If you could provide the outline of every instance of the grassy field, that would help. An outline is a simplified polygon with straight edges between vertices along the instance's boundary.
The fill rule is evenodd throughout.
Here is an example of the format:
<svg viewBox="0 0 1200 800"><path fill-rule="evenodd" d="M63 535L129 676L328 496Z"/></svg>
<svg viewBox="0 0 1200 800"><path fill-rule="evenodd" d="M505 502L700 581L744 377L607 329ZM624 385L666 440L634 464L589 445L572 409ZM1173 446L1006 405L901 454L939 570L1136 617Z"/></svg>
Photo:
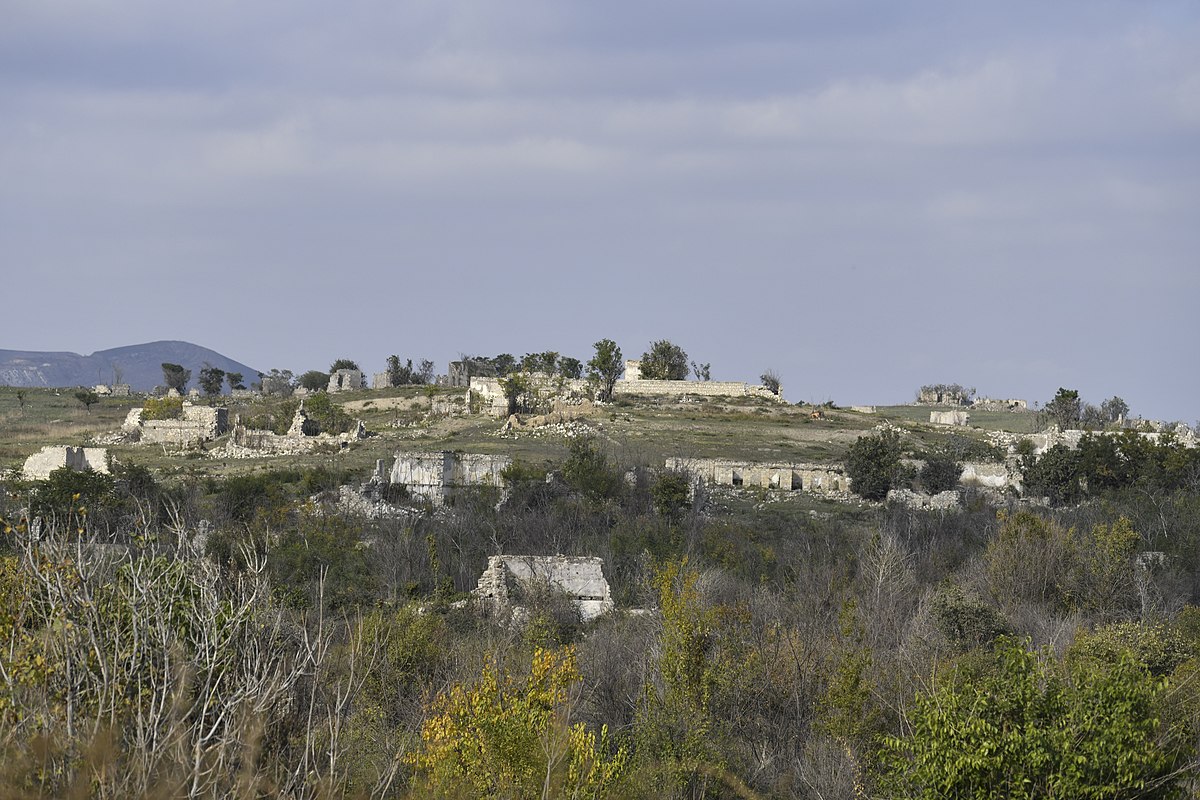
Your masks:
<svg viewBox="0 0 1200 800"><path fill-rule="evenodd" d="M952 428L928 424L929 407L903 406L879 407L876 415L826 408L822 419L812 419L813 407L783 404L759 398L704 398L624 397L612 405L599 406L572 425L572 430L591 430L627 463L661 464L667 457L708 458L789 463L841 461L855 439L885 421L904 429L914 449L935 449L953 436L984 442L988 431L1003 429L1023 433L1035 430L1035 413L972 412L970 427ZM392 457L398 450L504 453L536 464L563 459L569 440L555 426L502 432L504 420L476 415L435 416L428 413L432 403L458 402L462 389L403 387L337 394L333 400L352 416L363 420L371 436L346 448L299 456L244 459L224 457L222 440L207 443L202 451L180 452L153 445L119 444L109 446L116 459L146 466L166 475L189 476L222 475L287 467L335 466L367 476L378 460ZM145 401L143 397L104 398L89 411L68 390L0 388L0 468L15 468L43 445L84 445L117 432L129 410ZM225 400L232 416L250 417L279 409L282 399Z"/></svg>

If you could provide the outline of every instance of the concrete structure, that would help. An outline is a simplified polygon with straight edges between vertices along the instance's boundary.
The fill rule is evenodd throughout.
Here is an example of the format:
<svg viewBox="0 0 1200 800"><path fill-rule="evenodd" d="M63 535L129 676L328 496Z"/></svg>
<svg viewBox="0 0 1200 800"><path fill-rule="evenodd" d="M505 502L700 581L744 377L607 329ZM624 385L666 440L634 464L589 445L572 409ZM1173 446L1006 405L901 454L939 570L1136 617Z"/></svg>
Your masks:
<svg viewBox="0 0 1200 800"><path fill-rule="evenodd" d="M330 374L327 391L331 393L342 391L352 391L366 388L366 378L360 370L352 369L339 369Z"/></svg>
<svg viewBox="0 0 1200 800"><path fill-rule="evenodd" d="M851 481L842 467L825 464L775 464L738 462L721 459L697 459L669 458L665 465L667 469L685 472L698 478L711 485L737 487L749 487L830 494L848 493Z"/></svg>
<svg viewBox="0 0 1200 800"><path fill-rule="evenodd" d="M391 388L391 382L390 375L387 371L380 373L374 373L372 377L371 388L374 389L382 389Z"/></svg>
<svg viewBox="0 0 1200 800"><path fill-rule="evenodd" d="M142 409L131 410L122 426L124 432L138 435L143 443L185 447L214 439L229 431L228 409L222 407L198 406L185 401L182 406L182 415L180 419L152 420L142 420Z"/></svg>
<svg viewBox="0 0 1200 800"><path fill-rule="evenodd" d="M930 423L935 424L958 426L964 426L968 424L969 420L969 413L962 411L930 411Z"/></svg>
<svg viewBox="0 0 1200 800"><path fill-rule="evenodd" d="M442 505L460 488L476 486L502 486L501 472L511 464L510 456L485 454L471 454L447 451L437 452L403 452L397 452L391 467L384 476L385 466L381 461L377 466L376 478L386 483L404 485L415 498L427 500L435 505Z"/></svg>
<svg viewBox="0 0 1200 800"><path fill-rule="evenodd" d="M98 448L59 446L45 446L38 452L30 456L23 465L22 476L27 480L46 480L54 470L66 467L75 471L93 471L105 474L109 473L107 448Z"/></svg>
<svg viewBox="0 0 1200 800"><path fill-rule="evenodd" d="M527 556L501 555L489 557L488 565L472 594L479 600L489 605L495 613L510 614L516 607L510 589L510 582L521 588L528 589L547 588L563 592L574 600L584 621L590 621L614 609L609 586L602 572L602 561L599 557Z"/></svg>

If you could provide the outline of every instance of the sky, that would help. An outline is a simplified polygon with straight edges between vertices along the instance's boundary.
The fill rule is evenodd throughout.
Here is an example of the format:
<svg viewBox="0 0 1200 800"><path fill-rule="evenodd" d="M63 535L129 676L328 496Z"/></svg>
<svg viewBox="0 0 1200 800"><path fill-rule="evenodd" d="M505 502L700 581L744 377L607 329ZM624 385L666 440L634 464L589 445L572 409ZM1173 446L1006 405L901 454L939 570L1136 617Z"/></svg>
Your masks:
<svg viewBox="0 0 1200 800"><path fill-rule="evenodd" d="M881 404L911 401L922 383L962 383L984 395L1046 403L1062 385L1095 403L1119 394L1137 415L1193 423L1200 418L1200 5L1195 0L979 3L824 0L608 0L348 0L337 4L312 0L0 0L0 349L91 351L161 339L190 340L260 369L324 369L339 356L381 372L388 354L445 363L461 355L555 351L587 360L597 339L612 338L630 359L665 337L711 368L713 379L753 381L773 368L791 401Z"/></svg>

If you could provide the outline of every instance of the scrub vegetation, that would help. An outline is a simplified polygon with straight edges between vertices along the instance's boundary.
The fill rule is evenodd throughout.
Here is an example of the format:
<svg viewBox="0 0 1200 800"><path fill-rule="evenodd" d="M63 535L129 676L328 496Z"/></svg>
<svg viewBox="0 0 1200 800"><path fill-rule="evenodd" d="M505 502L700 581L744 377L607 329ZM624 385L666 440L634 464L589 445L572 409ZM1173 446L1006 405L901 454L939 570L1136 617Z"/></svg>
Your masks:
<svg viewBox="0 0 1200 800"><path fill-rule="evenodd" d="M689 475L662 469L662 457L736 453L764 461L820 455L862 469L862 494L880 497L880 485L946 489L961 462L996 457L980 431L942 431L881 410L875 415L753 401L648 402L620 399L587 421L591 434L498 439L496 420L426 418L436 388L403 386L305 403L332 430L353 417L388 433L336 453L238 464L115 446L113 475L61 470L39 483L6 478L0 498L0 797L920 798L1184 798L1200 790L1200 456L1167 437L1089 437L1074 450L1022 456L1042 502L968 490L958 508L942 512L749 488L695 492ZM503 496L493 487L462 493L443 509L416 502L404 514L367 519L323 501L366 479L374 457L414 443L424 449L510 452ZM549 587L513 588L524 611L519 622L485 612L468 600L489 556L499 553L600 556L618 611L585 623L571 599ZM57 424L109 431L135 403L104 397L89 412L67 393L0 390L0 416L23 432L0 451L11 467ZM263 427L279 427L294 402L282 397L253 406Z"/></svg>

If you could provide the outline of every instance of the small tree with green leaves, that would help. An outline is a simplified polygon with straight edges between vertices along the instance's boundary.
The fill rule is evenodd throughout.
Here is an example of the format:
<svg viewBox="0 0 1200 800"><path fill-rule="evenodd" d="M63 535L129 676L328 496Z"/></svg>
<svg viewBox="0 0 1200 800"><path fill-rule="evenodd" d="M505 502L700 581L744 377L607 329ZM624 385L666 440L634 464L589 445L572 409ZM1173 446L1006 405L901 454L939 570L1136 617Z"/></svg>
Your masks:
<svg viewBox="0 0 1200 800"><path fill-rule="evenodd" d="M559 359L558 365L559 373L562 377L569 379L580 379L582 376L583 364L578 358L564 356Z"/></svg>
<svg viewBox="0 0 1200 800"><path fill-rule="evenodd" d="M200 387L207 396L211 397L220 394L222 386L224 382L225 374L224 370L206 363L200 372L198 382Z"/></svg>
<svg viewBox="0 0 1200 800"><path fill-rule="evenodd" d="M181 394L184 394L188 383L191 379L191 370L186 369L181 365L167 362L163 362L161 366L164 382L168 389L174 389Z"/></svg>
<svg viewBox="0 0 1200 800"><path fill-rule="evenodd" d="M1127 654L1116 663L1100 665L1081 659L1063 667L1051 652L1031 653L1024 643L1004 639L980 675L952 672L927 694L918 695L907 716L907 733L887 740L884 753L883 787L887 796L918 799L952 798L1172 798L1181 796L1182 767L1194 749L1181 726L1172 726L1160 720L1159 701L1167 687Z"/></svg>
<svg viewBox="0 0 1200 800"><path fill-rule="evenodd" d="M353 360L346 358L339 358L333 362L329 370L329 373L333 373L343 369L361 371L359 365Z"/></svg>
<svg viewBox="0 0 1200 800"><path fill-rule="evenodd" d="M900 436L895 430L887 429L877 434L859 437L849 448L846 471L851 481L851 490L863 498L871 500L883 500L894 485L900 472L902 450Z"/></svg>
<svg viewBox="0 0 1200 800"><path fill-rule="evenodd" d="M244 378L243 373L237 372L227 372L225 375L226 380L230 390L233 391L245 390L245 386L243 382Z"/></svg>
<svg viewBox="0 0 1200 800"><path fill-rule="evenodd" d="M1078 391L1059 388L1054 398L1044 406L1043 410L1049 420L1063 429L1076 428L1081 421L1083 409L1082 402Z"/></svg>
<svg viewBox="0 0 1200 800"><path fill-rule="evenodd" d="M532 390L530 381L525 373L515 372L499 380L500 387L507 401L509 414L522 413L527 413L530 406L530 394Z"/></svg>
<svg viewBox="0 0 1200 800"><path fill-rule="evenodd" d="M650 349L642 355L640 366L641 378L649 380L686 380L689 370L689 359L687 354L682 348L667 340L660 340L652 343Z"/></svg>
<svg viewBox="0 0 1200 800"><path fill-rule="evenodd" d="M88 389L82 389L74 392L74 397L85 406L89 415L91 406L99 402L100 398L95 391Z"/></svg>
<svg viewBox="0 0 1200 800"><path fill-rule="evenodd" d="M597 399L606 402L611 402L614 388L616 382L623 372L624 368L621 349L612 339L602 339L594 344L595 354L588 362L589 376L597 385Z"/></svg>
<svg viewBox="0 0 1200 800"><path fill-rule="evenodd" d="M951 456L943 454L935 454L927 457L919 473L920 484L925 491L933 494L951 490L957 487L963 470L963 465Z"/></svg>
<svg viewBox="0 0 1200 800"><path fill-rule="evenodd" d="M318 392L326 389L329 382L329 374L316 370L309 370L298 377L297 381L298 385L309 392Z"/></svg>

